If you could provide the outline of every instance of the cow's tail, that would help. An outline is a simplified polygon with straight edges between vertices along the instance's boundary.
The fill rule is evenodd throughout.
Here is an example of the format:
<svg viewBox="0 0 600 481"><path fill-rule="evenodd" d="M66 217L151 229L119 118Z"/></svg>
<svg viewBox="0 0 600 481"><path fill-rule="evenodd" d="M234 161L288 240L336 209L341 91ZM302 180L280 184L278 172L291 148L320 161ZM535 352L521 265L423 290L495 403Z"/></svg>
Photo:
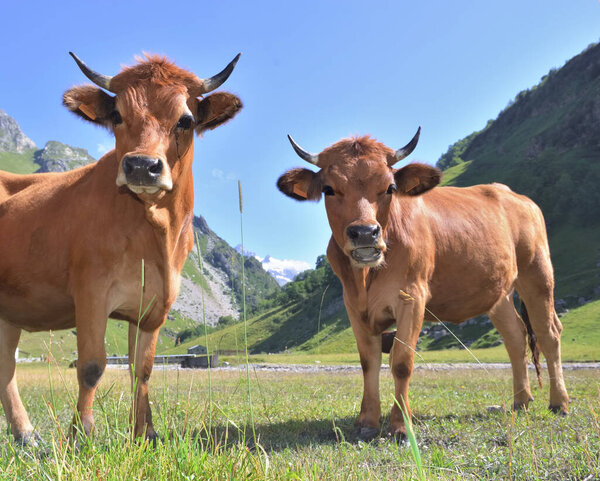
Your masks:
<svg viewBox="0 0 600 481"><path fill-rule="evenodd" d="M529 346L532 354L532 360L535 366L538 381L540 388L542 388L541 369L539 358L539 348L537 347L535 334L533 331L528 314L525 304L521 300L521 317L526 327L528 339Z"/></svg>

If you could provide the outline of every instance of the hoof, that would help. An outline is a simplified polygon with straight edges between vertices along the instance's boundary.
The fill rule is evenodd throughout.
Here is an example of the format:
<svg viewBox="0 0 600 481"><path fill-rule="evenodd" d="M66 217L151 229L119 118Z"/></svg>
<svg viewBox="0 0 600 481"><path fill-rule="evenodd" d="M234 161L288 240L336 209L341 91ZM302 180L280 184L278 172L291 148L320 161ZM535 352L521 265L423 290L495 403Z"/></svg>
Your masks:
<svg viewBox="0 0 600 481"><path fill-rule="evenodd" d="M25 446L38 447L42 441L41 437L37 431L33 431L31 432L27 432L17 433L14 435L15 441L18 445Z"/></svg>
<svg viewBox="0 0 600 481"><path fill-rule="evenodd" d="M394 431L390 430L389 432L388 430L388 437L394 441L394 442L400 446L405 446L409 444L408 438L406 432L402 428Z"/></svg>
<svg viewBox="0 0 600 481"><path fill-rule="evenodd" d="M550 405L548 409L553 412L553 413L563 417L567 416L568 412L564 407L560 406L554 406Z"/></svg>
<svg viewBox="0 0 600 481"><path fill-rule="evenodd" d="M153 430L151 432L147 432L144 437L143 439L147 444L153 448L156 448L158 443L160 442L160 439L157 433Z"/></svg>
<svg viewBox="0 0 600 481"><path fill-rule="evenodd" d="M377 437L378 436L380 432L379 428L369 427L358 427L358 431L357 435L360 440L365 441L370 441Z"/></svg>

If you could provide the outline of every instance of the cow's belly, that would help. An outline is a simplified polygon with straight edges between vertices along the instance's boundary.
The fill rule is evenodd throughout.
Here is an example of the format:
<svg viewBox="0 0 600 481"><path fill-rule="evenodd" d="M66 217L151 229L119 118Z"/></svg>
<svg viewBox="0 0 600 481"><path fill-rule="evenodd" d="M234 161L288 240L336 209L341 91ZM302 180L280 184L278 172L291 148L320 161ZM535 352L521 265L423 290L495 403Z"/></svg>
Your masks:
<svg viewBox="0 0 600 481"><path fill-rule="evenodd" d="M477 266L466 266L462 269L458 269L434 275L429 287L430 297L424 319L434 321L436 317L443 321L459 322L487 312L504 296L513 288L517 273L516 262L495 262L491 258L487 263Z"/></svg>
<svg viewBox="0 0 600 481"><path fill-rule="evenodd" d="M10 324L32 332L36 331L57 330L75 327L75 310L72 298L60 292L50 288L41 288L34 291L29 291L28 296L21 296L14 293L8 293L0 291L0 317Z"/></svg>

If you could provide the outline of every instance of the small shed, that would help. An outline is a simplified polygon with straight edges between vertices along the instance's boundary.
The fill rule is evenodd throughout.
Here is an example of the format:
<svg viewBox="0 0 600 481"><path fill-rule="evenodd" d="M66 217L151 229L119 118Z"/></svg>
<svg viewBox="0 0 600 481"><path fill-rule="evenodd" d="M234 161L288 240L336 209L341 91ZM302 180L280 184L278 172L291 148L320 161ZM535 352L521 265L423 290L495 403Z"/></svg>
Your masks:
<svg viewBox="0 0 600 481"><path fill-rule="evenodd" d="M205 346L201 345L196 345L191 347L187 349L188 354L202 355L206 355L207 353L207 349Z"/></svg>

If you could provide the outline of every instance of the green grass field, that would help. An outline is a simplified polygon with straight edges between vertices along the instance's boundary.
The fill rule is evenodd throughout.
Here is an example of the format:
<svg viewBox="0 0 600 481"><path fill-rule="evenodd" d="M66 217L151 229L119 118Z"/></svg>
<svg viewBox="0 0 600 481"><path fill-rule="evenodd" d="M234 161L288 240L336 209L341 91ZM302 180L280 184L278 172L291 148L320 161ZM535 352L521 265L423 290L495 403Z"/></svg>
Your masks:
<svg viewBox="0 0 600 481"><path fill-rule="evenodd" d="M383 436L367 444L358 440L352 426L360 405L362 377L358 372L299 373L251 371L251 394L257 443L252 439L245 371L155 371L151 383L151 398L155 424L163 440L155 449L129 439L129 381L127 371L109 369L101 382L95 404L96 430L93 440L74 450L63 434L68 431L77 390L75 371L59 366L18 366L22 397L44 442L39 448L15 446L4 433L0 439L0 479L65 480L173 480L270 479L274 480L325 479L413 480L420 476L410 449L391 442ZM529 480L596 479L600 474L598 453L600 449L600 370L566 371L566 380L572 399L571 415L563 419L546 411L548 391L532 388L536 399L529 413L487 412L489 405L510 405L512 385L509 370L417 371L413 376L411 389L414 429L423 466L422 479L518 479ZM381 389L384 414L391 407L392 383L389 372L382 375Z"/></svg>

